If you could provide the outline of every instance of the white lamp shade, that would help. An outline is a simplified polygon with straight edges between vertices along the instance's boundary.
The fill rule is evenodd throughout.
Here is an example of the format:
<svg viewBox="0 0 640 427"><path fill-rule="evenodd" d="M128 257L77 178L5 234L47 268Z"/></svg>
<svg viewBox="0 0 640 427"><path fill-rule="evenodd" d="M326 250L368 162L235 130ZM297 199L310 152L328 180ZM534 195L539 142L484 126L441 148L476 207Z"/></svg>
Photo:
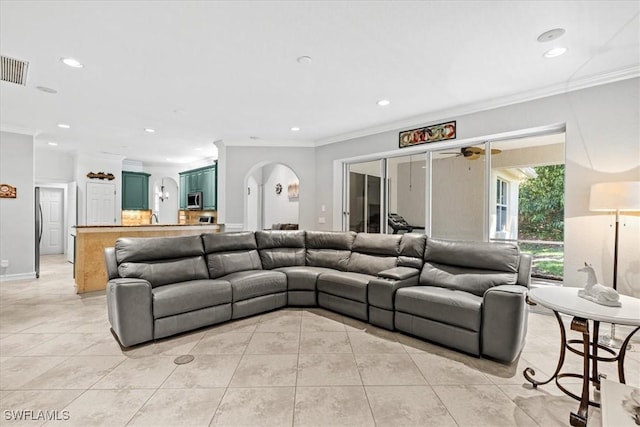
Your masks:
<svg viewBox="0 0 640 427"><path fill-rule="evenodd" d="M598 183L591 186L589 209L592 211L640 211L640 181L628 181L624 182L616 182Z"/></svg>

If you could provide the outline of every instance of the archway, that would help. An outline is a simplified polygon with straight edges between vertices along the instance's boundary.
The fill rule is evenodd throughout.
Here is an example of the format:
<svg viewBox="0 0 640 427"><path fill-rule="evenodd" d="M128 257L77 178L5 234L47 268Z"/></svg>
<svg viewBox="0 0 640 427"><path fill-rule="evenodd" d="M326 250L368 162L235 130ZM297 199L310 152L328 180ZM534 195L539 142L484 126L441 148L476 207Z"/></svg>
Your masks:
<svg viewBox="0 0 640 427"><path fill-rule="evenodd" d="M245 198L244 230L255 230L279 228L297 228L299 223L299 203L298 199L300 184L298 176L293 169L284 164L275 162L263 162L255 165L245 176L245 185L246 189Z"/></svg>
<svg viewBox="0 0 640 427"><path fill-rule="evenodd" d="M157 215L157 222L163 224L178 224L178 204L179 200L178 183L172 178L167 176L154 180L153 187L152 201L151 205L153 213Z"/></svg>

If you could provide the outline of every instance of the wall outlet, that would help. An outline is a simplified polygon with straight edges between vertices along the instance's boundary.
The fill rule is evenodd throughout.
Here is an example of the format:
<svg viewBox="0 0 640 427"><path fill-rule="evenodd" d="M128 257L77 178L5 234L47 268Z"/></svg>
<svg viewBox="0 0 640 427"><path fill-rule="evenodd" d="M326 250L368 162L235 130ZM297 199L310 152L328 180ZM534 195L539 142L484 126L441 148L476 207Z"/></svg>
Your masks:
<svg viewBox="0 0 640 427"><path fill-rule="evenodd" d="M0 267L3 268L8 268L9 266L9 260L1 260L0 263Z"/></svg>
<svg viewBox="0 0 640 427"><path fill-rule="evenodd" d="M326 221L325 217L319 217L318 219L318 223L323 224L327 223L326 222Z"/></svg>

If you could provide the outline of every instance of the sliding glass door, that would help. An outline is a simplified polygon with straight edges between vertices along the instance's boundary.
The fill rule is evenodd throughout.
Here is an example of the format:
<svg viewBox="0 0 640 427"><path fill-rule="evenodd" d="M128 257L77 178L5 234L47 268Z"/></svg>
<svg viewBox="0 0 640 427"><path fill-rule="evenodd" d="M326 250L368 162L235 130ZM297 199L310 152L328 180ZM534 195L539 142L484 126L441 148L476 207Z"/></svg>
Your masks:
<svg viewBox="0 0 640 427"><path fill-rule="evenodd" d="M348 226L347 229L352 231L359 232L380 233L384 226L382 222L383 214L382 210L384 193L383 189L384 177L384 160L377 160L370 162L354 163L348 165L348 181L347 208L345 211L345 222Z"/></svg>
<svg viewBox="0 0 640 427"><path fill-rule="evenodd" d="M546 253L552 253L554 264L545 270L540 266L541 277L554 279L562 275L562 249L564 214L562 206L563 195L564 132L472 144L440 149L364 162L344 163L344 214L343 229L359 232L401 234L409 232L426 234L436 238L481 241L518 241L523 250L528 250L528 245L539 251L541 259ZM523 198L522 189L530 189Z"/></svg>

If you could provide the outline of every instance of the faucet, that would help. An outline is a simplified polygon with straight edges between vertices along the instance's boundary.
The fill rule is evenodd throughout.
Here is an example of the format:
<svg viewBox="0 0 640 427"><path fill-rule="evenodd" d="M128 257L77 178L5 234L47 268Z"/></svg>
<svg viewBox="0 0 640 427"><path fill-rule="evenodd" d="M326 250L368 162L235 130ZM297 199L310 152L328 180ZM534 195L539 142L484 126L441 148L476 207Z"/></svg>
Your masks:
<svg viewBox="0 0 640 427"><path fill-rule="evenodd" d="M153 224L153 220L155 217L155 222L156 224L160 221L158 221L158 217L156 213L153 213L150 218L150 224Z"/></svg>

